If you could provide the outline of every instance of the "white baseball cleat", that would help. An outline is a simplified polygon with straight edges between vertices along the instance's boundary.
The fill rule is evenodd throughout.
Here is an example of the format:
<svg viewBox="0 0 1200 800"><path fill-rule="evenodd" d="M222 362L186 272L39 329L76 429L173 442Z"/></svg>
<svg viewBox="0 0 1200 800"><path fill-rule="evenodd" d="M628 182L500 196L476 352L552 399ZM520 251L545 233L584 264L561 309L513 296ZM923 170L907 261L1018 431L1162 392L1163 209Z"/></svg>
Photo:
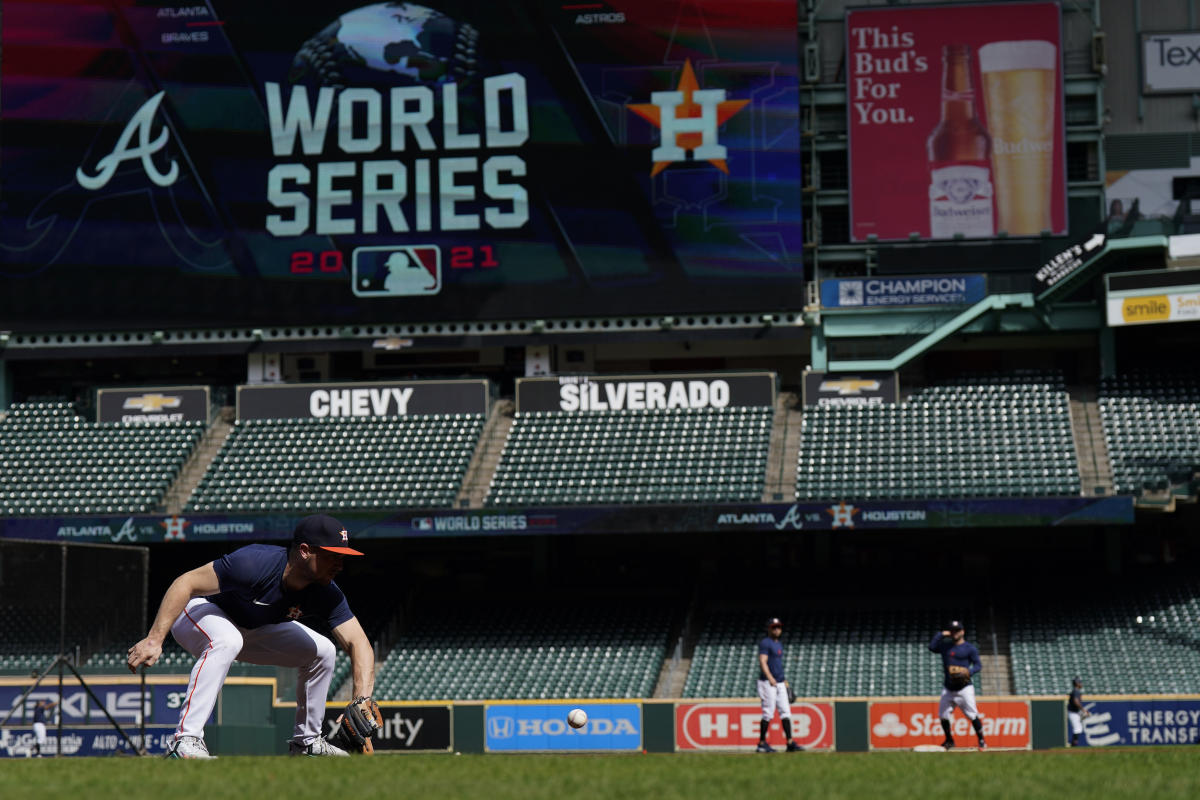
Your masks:
<svg viewBox="0 0 1200 800"><path fill-rule="evenodd" d="M322 756L349 757L348 753L342 749L329 743L322 735L314 740L308 746L295 741L289 741L289 756Z"/></svg>
<svg viewBox="0 0 1200 800"><path fill-rule="evenodd" d="M210 760L217 758L209 754L205 743L202 739L192 736L180 736L169 749L165 756L167 758Z"/></svg>

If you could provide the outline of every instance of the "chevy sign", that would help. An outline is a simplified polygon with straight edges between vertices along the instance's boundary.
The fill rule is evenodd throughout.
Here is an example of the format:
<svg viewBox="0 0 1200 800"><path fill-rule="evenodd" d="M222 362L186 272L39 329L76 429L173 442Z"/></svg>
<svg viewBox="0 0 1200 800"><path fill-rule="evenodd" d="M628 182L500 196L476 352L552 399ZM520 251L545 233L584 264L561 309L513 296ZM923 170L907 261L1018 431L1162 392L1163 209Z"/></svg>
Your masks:
<svg viewBox="0 0 1200 800"><path fill-rule="evenodd" d="M485 706L485 745L488 752L584 751L639 751L642 747L642 719L640 703L564 703L538 704L499 704ZM582 708L588 716L588 722L578 730L567 724L567 713L574 708Z"/></svg>
<svg viewBox="0 0 1200 800"><path fill-rule="evenodd" d="M986 276L973 274L968 275L866 277L823 280L820 285L821 305L825 309L879 307L900 307L974 304L986 296Z"/></svg>

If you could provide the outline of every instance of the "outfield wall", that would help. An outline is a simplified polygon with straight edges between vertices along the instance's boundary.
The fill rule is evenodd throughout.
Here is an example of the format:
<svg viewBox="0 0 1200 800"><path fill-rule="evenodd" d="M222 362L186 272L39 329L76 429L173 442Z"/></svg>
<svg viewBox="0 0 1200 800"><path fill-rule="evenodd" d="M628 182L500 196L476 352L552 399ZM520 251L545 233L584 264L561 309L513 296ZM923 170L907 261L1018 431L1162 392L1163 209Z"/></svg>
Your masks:
<svg viewBox="0 0 1200 800"><path fill-rule="evenodd" d="M757 742L761 715L755 698L621 699L440 701L381 701L384 724L375 745L380 753L427 752L751 752ZM935 695L914 697L799 698L792 707L794 736L806 749L818 751L874 751L906 749L942 741ZM1200 744L1200 695L1088 695L1081 746ZM225 754L283 754L292 729L296 703L279 701L277 680L270 677L229 677L205 733L213 751ZM72 678L65 680L61 703L65 755L110 755L129 746L106 721L97 701L139 742L141 683L127 676L87 676L94 699ZM979 703L990 747L997 749L1044 749L1064 746L1067 739L1065 697L1007 696L981 698ZM146 678L144 706L148 747L152 753L164 751L188 681L186 675L153 675ZM33 701L58 698L57 678L52 676L33 692L0 732L0 757L24 757L32 745L31 714ZM0 715L9 713L30 683L28 678L0 678ZM962 715L956 715L954 733L961 746L974 745L974 732ZM577 731L564 723L568 709L585 708L590 722ZM768 742L782 747L783 737L777 718L768 732ZM58 719L49 723L49 753L56 747ZM336 717L337 705L331 703L326 715L327 726Z"/></svg>

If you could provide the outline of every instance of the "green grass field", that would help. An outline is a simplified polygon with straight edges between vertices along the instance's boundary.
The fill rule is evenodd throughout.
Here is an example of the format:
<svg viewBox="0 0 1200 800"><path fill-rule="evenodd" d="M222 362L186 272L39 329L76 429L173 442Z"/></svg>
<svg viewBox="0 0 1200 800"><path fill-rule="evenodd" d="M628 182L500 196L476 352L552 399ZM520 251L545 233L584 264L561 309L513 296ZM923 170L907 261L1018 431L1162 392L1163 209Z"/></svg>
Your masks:
<svg viewBox="0 0 1200 800"><path fill-rule="evenodd" d="M225 757L213 762L184 762L134 758L9 760L0 765L0 797L112 798L259 798L269 800L311 797L368 798L466 798L496 800L501 798L638 797L685 800L792 797L873 800L960 796L974 798L1200 798L1200 747L1034 751L1030 752L725 755L710 754L591 756L548 755L504 756L378 756L373 758L304 760L281 757Z"/></svg>

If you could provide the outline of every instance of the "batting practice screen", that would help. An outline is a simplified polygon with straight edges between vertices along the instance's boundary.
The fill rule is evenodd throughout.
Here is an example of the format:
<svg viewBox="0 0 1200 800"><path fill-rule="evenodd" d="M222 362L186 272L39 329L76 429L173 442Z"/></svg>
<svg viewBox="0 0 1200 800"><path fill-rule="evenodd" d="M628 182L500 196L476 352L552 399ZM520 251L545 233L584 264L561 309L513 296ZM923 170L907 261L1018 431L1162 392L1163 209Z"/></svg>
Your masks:
<svg viewBox="0 0 1200 800"><path fill-rule="evenodd" d="M5 3L2 23L0 265L0 317L14 330L358 323L786 309L802 305L802 285L796 6L795 0L615 0L604 5L456 0L381 3L214 0L191 4L40 0Z"/></svg>

